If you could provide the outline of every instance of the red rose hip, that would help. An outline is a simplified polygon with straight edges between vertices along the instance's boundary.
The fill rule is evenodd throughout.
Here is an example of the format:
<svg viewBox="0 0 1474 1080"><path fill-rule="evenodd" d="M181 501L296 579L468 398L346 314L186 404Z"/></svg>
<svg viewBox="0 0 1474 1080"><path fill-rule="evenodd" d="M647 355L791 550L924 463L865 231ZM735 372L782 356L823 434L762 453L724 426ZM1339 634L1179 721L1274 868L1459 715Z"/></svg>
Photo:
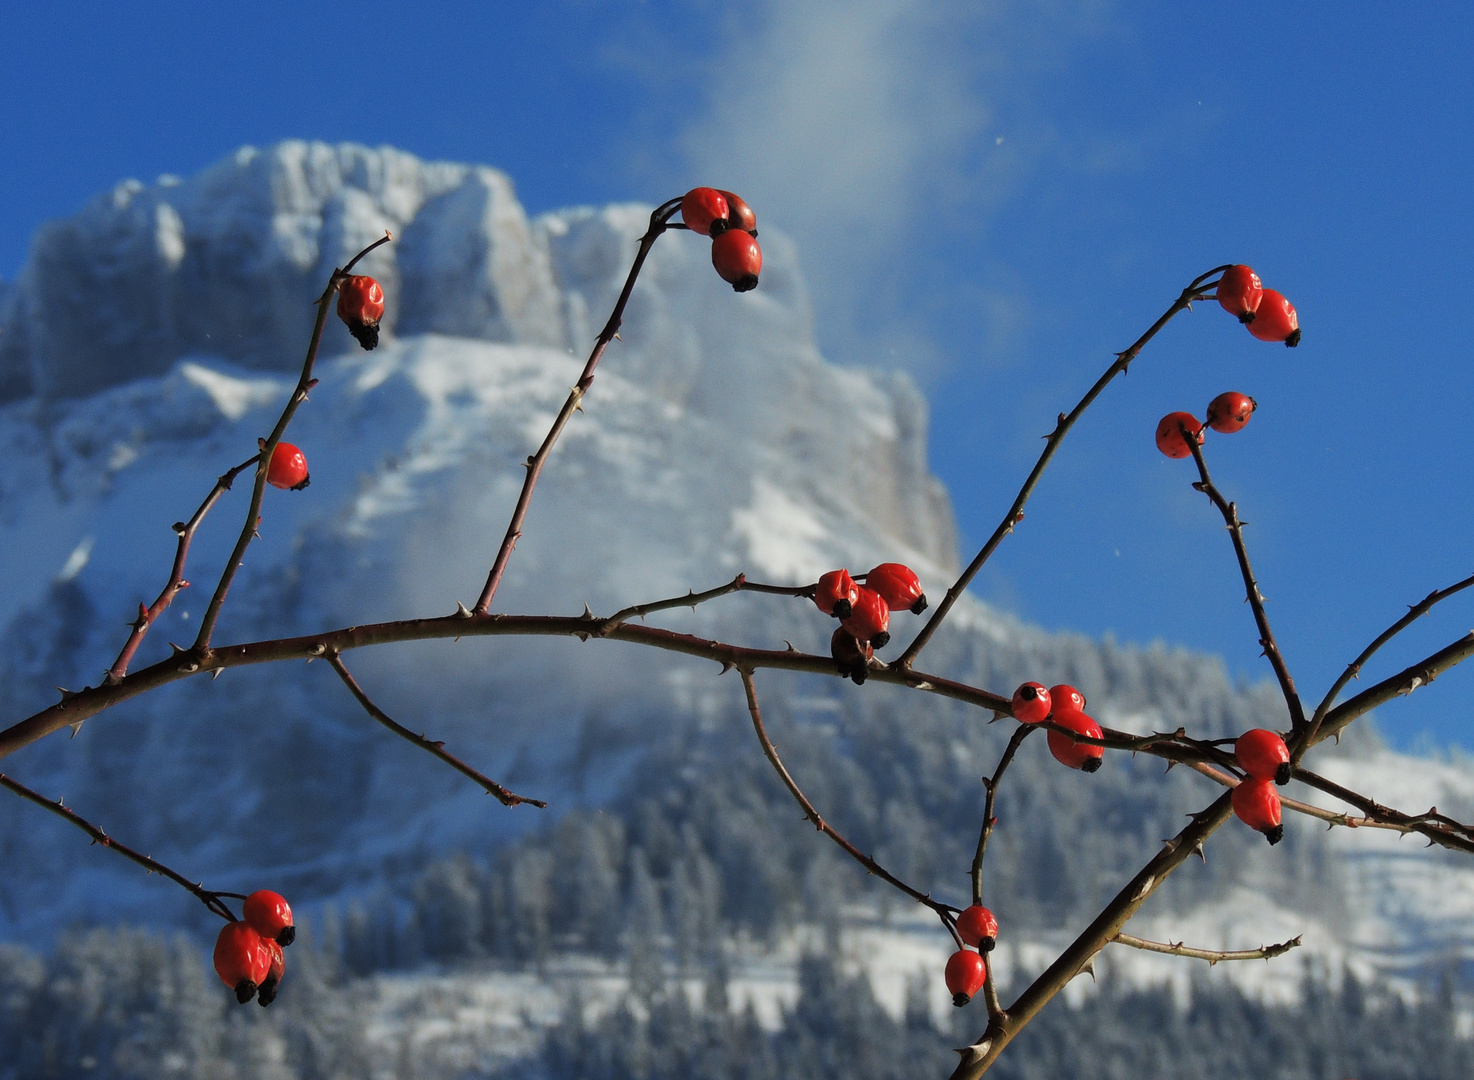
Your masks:
<svg viewBox="0 0 1474 1080"><path fill-rule="evenodd" d="M826 573L819 578L815 591L814 602L821 612L843 619L849 617L855 601L858 597L858 588L846 569L840 569Z"/></svg>
<svg viewBox="0 0 1474 1080"><path fill-rule="evenodd" d="M1092 774L1100 768L1105 750L1102 746L1074 741L1069 736L1050 729L1047 734L1048 749L1056 759L1068 767ZM1103 731L1094 720L1081 712L1060 712L1057 705L1053 722L1079 735L1098 739L1103 737Z"/></svg>
<svg viewBox="0 0 1474 1080"><path fill-rule="evenodd" d="M857 590L857 598L854 602L851 615L842 621L842 627L860 641L867 642L874 648L882 648L891 640L888 631L889 607L879 594L866 587L860 586Z"/></svg>
<svg viewBox="0 0 1474 1080"><path fill-rule="evenodd" d="M720 194L726 199L728 207L727 224L728 229L740 229L747 232L755 238L758 234L756 226L756 214L743 199L731 192L718 189Z"/></svg>
<svg viewBox="0 0 1474 1080"><path fill-rule="evenodd" d="M216 972L224 984L235 992L238 1002L243 1004L251 1000L260 985L269 976L272 959L267 943L256 930L244 922L231 922L221 929L214 949L213 962Z"/></svg>
<svg viewBox="0 0 1474 1080"><path fill-rule="evenodd" d="M1260 278L1251 268L1245 265L1234 265L1224 272L1216 289L1217 298L1221 306L1244 323L1252 323L1264 292Z"/></svg>
<svg viewBox="0 0 1474 1080"><path fill-rule="evenodd" d="M1283 826L1281 822L1281 800L1271 780L1250 776L1233 789L1232 804L1234 812L1244 823L1263 834L1271 845L1277 844L1283 837Z"/></svg>
<svg viewBox="0 0 1474 1080"><path fill-rule="evenodd" d="M1184 427L1200 446L1203 442L1202 425L1192 414L1184 412L1173 412L1162 418L1157 427L1155 438L1158 449L1169 458L1178 459L1188 457L1191 452L1189 445L1182 432Z"/></svg>
<svg viewBox="0 0 1474 1080"><path fill-rule="evenodd" d="M734 229L721 234L712 243L712 262L719 275L733 286L735 292L745 292L757 288L762 265L762 254L756 238L741 229Z"/></svg>
<svg viewBox="0 0 1474 1080"><path fill-rule="evenodd" d="M1221 393L1210 402L1207 411L1207 426L1218 433L1234 433L1242 429L1249 421L1253 412L1257 409L1257 402L1248 396L1236 391Z"/></svg>
<svg viewBox="0 0 1474 1080"><path fill-rule="evenodd" d="M281 895L268 890L260 890L250 895L244 902L243 911L245 921L262 936L288 947L295 939L295 930L291 908Z"/></svg>
<svg viewBox="0 0 1474 1080"><path fill-rule="evenodd" d="M1248 324L1249 332L1258 339L1268 342L1283 342L1288 347L1296 347L1301 339L1297 312L1291 303L1280 293L1271 289L1265 289L1253 322Z"/></svg>
<svg viewBox="0 0 1474 1080"><path fill-rule="evenodd" d="M1037 682L1025 682L1015 692L1012 699L1013 716L1019 721L1028 724L1035 724L1047 719L1052 707L1052 699L1050 691Z"/></svg>
<svg viewBox="0 0 1474 1080"><path fill-rule="evenodd" d="M1239 737L1235 742L1234 755L1240 765L1250 777L1274 781L1281 787L1289 782L1292 772L1288 748L1282 737L1276 732L1265 729L1252 729Z"/></svg>
<svg viewBox="0 0 1474 1080"><path fill-rule="evenodd" d="M683 223L692 231L708 236L715 237L725 230L730 209L727 200L722 192L709 187L698 187L691 190L683 197L680 208Z"/></svg>
<svg viewBox="0 0 1474 1080"><path fill-rule="evenodd" d="M299 448L289 443L279 442L274 449L267 470L267 483L280 489L302 490L309 486L310 478L305 457Z"/></svg>
<svg viewBox="0 0 1474 1080"><path fill-rule="evenodd" d="M979 953L964 949L954 953L948 960L945 967L944 976L947 989L953 996L953 1005L959 1007L965 1006L978 992L983 986L986 980L986 961Z"/></svg>
<svg viewBox="0 0 1474 1080"><path fill-rule="evenodd" d="M1048 691L1051 701L1052 710L1059 713L1082 712L1086 706L1086 698L1079 690L1068 684L1057 684Z"/></svg>
<svg viewBox="0 0 1474 1080"><path fill-rule="evenodd" d="M880 594L892 612L906 610L919 614L927 608L927 601L918 577L909 567L898 563L883 563L870 570L865 579L866 586Z"/></svg>
<svg viewBox="0 0 1474 1080"><path fill-rule="evenodd" d="M284 955L281 946L274 940L264 939L271 957L271 965L266 977L260 984L257 996L258 1005L266 1008L276 999L280 983L284 975Z"/></svg>
<svg viewBox="0 0 1474 1080"><path fill-rule="evenodd" d="M337 314L365 350L372 350L377 346L379 339L379 325L385 309L384 297L381 286L373 277L360 275L353 275L345 278L338 287Z"/></svg>
<svg viewBox="0 0 1474 1080"><path fill-rule="evenodd" d="M998 930L998 922L994 915L988 908L973 904L958 915L956 923L958 934L965 943L979 949L983 953L990 951L995 947Z"/></svg>

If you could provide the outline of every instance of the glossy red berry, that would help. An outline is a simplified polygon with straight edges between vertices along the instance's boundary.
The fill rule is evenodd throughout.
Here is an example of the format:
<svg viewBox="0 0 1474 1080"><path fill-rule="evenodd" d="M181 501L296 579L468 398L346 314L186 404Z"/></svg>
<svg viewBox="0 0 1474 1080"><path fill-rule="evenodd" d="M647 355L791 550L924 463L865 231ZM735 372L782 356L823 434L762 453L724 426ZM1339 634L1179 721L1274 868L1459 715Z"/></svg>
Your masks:
<svg viewBox="0 0 1474 1080"><path fill-rule="evenodd" d="M843 619L850 616L854 602L858 597L858 588L846 569L840 569L823 574L819 579L815 591L814 602L821 612Z"/></svg>
<svg viewBox="0 0 1474 1080"><path fill-rule="evenodd" d="M1302 337L1295 308L1283 295L1273 289L1265 289L1253 322L1248 324L1249 332L1258 339L1269 342L1282 342L1289 347L1297 347Z"/></svg>
<svg viewBox="0 0 1474 1080"><path fill-rule="evenodd" d="M281 946L274 940L264 939L271 956L271 965L266 977L260 984L257 996L258 1004L265 1008L276 999L281 980L284 975L284 955Z"/></svg>
<svg viewBox="0 0 1474 1080"><path fill-rule="evenodd" d="M291 908L282 896L269 890L260 890L250 895L244 902L243 912L245 921L264 937L275 941L284 946L289 946L295 939L295 930Z"/></svg>
<svg viewBox="0 0 1474 1080"><path fill-rule="evenodd" d="M1166 456L1176 459L1188 457L1191 452L1189 445L1181 432L1184 427L1200 446L1203 440L1201 423L1188 412L1175 412L1164 416L1157 426L1155 438L1158 449Z"/></svg>
<svg viewBox="0 0 1474 1080"><path fill-rule="evenodd" d="M1283 838L1283 827L1281 823L1281 800L1271 780L1251 776L1242 781L1232 792L1232 808L1241 821L1263 834L1271 845L1276 844Z"/></svg>
<svg viewBox="0 0 1474 1080"><path fill-rule="evenodd" d="M1245 427L1257 406L1257 401L1237 391L1229 391L1219 395L1210 402L1207 411L1207 426L1216 432L1225 433L1234 433Z"/></svg>
<svg viewBox="0 0 1474 1080"><path fill-rule="evenodd" d="M1253 322L1264 291L1259 276L1247 265L1234 265L1224 272L1216 289L1217 298L1222 307L1245 323Z"/></svg>
<svg viewBox="0 0 1474 1080"><path fill-rule="evenodd" d="M295 445L283 442L279 442L274 449L267 470L267 482L273 486L282 489L303 490L311 483L304 454Z"/></svg>
<svg viewBox="0 0 1474 1080"><path fill-rule="evenodd" d="M726 199L729 210L727 217L727 227L733 229L740 229L747 232L753 237L757 237L756 218L755 213L743 199L731 192L723 190L718 191Z"/></svg>
<svg viewBox="0 0 1474 1080"><path fill-rule="evenodd" d="M697 187L686 193L681 202L682 221L691 230L700 234L715 237L725 230L730 207L722 192L709 187Z"/></svg>
<svg viewBox="0 0 1474 1080"><path fill-rule="evenodd" d="M244 922L231 922L224 927L217 938L213 956L215 970L224 984L235 992L238 1002L243 1004L251 1000L260 985L270 975L271 955L267 943L256 930Z"/></svg>
<svg viewBox="0 0 1474 1080"><path fill-rule="evenodd" d="M980 954L970 950L964 949L954 953L948 960L945 967L944 976L947 989L953 996L953 1004L958 1007L965 1006L982 988L986 980L986 962Z"/></svg>
<svg viewBox="0 0 1474 1080"><path fill-rule="evenodd" d="M888 631L889 607L879 594L867 587L861 586L857 588L857 597L853 604L851 615L842 621L842 627L860 641L868 642L873 648L882 648L891 640Z"/></svg>
<svg viewBox="0 0 1474 1080"><path fill-rule="evenodd" d="M1041 722L1047 718L1052 708L1052 697L1050 691L1037 682L1025 682L1015 692L1012 699L1013 716L1022 723L1032 724Z"/></svg>
<svg viewBox="0 0 1474 1080"><path fill-rule="evenodd" d="M979 949L983 954L994 949L998 932L998 922L993 913L986 907L972 905L958 915L956 923L958 934L965 943Z"/></svg>
<svg viewBox="0 0 1474 1080"><path fill-rule="evenodd" d="M860 642L848 631L841 626L834 631L831 640L831 652L841 676L850 678L856 685L862 685L866 679L869 661L873 656L873 648L870 642Z"/></svg>
<svg viewBox="0 0 1474 1080"><path fill-rule="evenodd" d="M1052 711L1056 713L1082 712L1086 707L1086 698L1080 691L1068 684L1057 684L1048 691L1051 702Z"/></svg>
<svg viewBox="0 0 1474 1080"><path fill-rule="evenodd" d="M881 595L891 611L908 610L918 615L926 609L927 601L918 577L909 567L898 563L881 563L864 576L866 586Z"/></svg>
<svg viewBox="0 0 1474 1080"><path fill-rule="evenodd" d="M365 350L371 350L377 346L379 339L379 325L385 309L384 296L381 286L373 277L359 275L346 277L338 287L337 314Z"/></svg>
<svg viewBox="0 0 1474 1080"><path fill-rule="evenodd" d="M1091 774L1100 768L1104 752L1103 746L1074 741L1068 736L1050 729L1047 734L1048 747L1053 756L1064 765ZM1081 712L1061 712L1057 704L1053 722L1080 735L1098 739L1103 737L1103 730L1093 719Z"/></svg>
<svg viewBox="0 0 1474 1080"><path fill-rule="evenodd" d="M1265 729L1252 729L1239 737L1235 742L1234 753L1239 764L1249 776L1260 779L1273 780L1280 786L1287 784L1291 777L1290 753L1282 737L1276 732Z"/></svg>
<svg viewBox="0 0 1474 1080"><path fill-rule="evenodd" d="M756 238L744 231L735 229L721 234L712 243L712 264L722 278L733 285L734 291L745 292L757 288L762 265L762 254Z"/></svg>

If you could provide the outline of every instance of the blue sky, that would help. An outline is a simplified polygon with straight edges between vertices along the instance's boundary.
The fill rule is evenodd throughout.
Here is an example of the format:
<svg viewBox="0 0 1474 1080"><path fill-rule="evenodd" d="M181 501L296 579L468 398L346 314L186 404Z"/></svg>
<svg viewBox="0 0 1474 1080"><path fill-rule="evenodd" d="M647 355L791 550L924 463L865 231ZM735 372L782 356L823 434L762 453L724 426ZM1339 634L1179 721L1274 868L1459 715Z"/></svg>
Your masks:
<svg viewBox="0 0 1474 1080"><path fill-rule="evenodd" d="M659 200L700 182L735 189L801 242L826 353L838 362L901 367L915 374L934 406L933 467L952 489L966 548L992 530L1053 421L1195 275L1221 262L1248 261L1299 307L1306 340L1296 351L1257 343L1212 304L1180 318L1086 417L978 588L986 599L1046 626L1216 651L1244 678L1267 677L1224 533L1184 464L1159 457L1150 438L1159 416L1238 388L1262 406L1246 431L1207 446L1216 480L1251 524L1247 538L1283 650L1311 700L1362 645L1424 593L1474 571L1469 344L1474 18L1458 3L1189 6L1158 1L682 3L551 0L543 4L132 4L11 5L0 49L0 277L14 278L34 228L125 177L194 172L242 144L300 137L392 144L423 156L492 163L511 174L529 210L618 199ZM1380 714L1394 741L1474 746L1474 671L1457 672ZM1474 628L1474 593L1451 601L1388 652L1377 678Z"/></svg>

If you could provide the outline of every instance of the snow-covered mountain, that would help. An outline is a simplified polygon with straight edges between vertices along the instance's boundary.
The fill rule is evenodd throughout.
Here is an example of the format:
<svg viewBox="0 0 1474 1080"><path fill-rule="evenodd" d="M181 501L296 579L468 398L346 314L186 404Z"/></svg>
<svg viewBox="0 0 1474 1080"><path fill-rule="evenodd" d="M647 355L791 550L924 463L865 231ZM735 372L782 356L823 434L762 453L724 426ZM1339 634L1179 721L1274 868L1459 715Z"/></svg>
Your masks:
<svg viewBox="0 0 1474 1080"><path fill-rule="evenodd" d="M125 183L39 232L20 280L0 292L0 441L10 453L0 497L0 720L10 723L52 700L54 687L96 682L126 637L125 621L162 586L174 548L169 523L186 518L220 472L248 457L292 386L325 275L388 228L397 239L364 262L389 295L385 344L366 354L332 321L316 388L287 436L307 452L313 484L303 493L269 491L260 532L215 637L221 643L450 610L477 594L521 482L519 463L538 445L620 287L650 208L623 205L526 217L506 177L488 168L420 161L397 150L295 143L242 151L194 178ZM550 463L496 606L508 612L599 612L749 576L799 584L834 566L905 560L940 594L957 564L949 497L926 466L926 402L904 376L838 367L819 355L794 247L764 226L765 273L759 290L737 296L712 273L700 238L676 232L658 243L591 394ZM326 666L233 671L139 699L7 759L4 769L217 889L283 881L305 900L365 892L439 854L525 833L544 821L530 808L506 811L368 722ZM741 716L740 687L712 666L605 642L480 640L366 651L348 661L391 716L439 738L490 774L559 808L598 804L637 780L651 748L675 731L702 732ZM1144 916L1141 934L1249 947L1306 931L1309 951L1385 973L1470 947L1474 868L1382 834L1299 830L1300 860L1273 863L1234 826L1223 839L1230 874L1188 885ZM1108 722L1139 729L1194 722L1213 735L1280 721L1273 695L1231 684L1213 660L1052 636L966 600L928 654L928 666L1003 690L1021 676L1076 680ZM0 938L42 938L73 920L192 919L191 905L16 799L0 805ZM1150 848L1210 793L1200 779L1113 763L1092 790L1039 759L1017 811L1059 842L1035 851L999 832L996 873L1047 893L1042 867L1066 876L1082 836L1104 866ZM976 778L1005 736L976 715L877 687L771 678L771 709L850 754L856 717L924 730L936 756L907 773L958 786L956 833L976 828ZM1397 806L1474 809L1474 768L1399 757L1364 739L1325 766L1331 775ZM831 626L807 603L741 595L663 621L765 647L824 649ZM152 662L192 631L245 510L240 487L219 504L192 551L187 590L150 634L135 667ZM891 1001L917 957L947 950L934 926L871 928L857 915L850 932L891 963L882 998ZM901 859L927 792L883 791L868 828ZM1001 960L1027 967L1071 925L1064 921L1007 944ZM1155 979L1186 965L1131 954L1119 962ZM964 867L918 867L959 892Z"/></svg>

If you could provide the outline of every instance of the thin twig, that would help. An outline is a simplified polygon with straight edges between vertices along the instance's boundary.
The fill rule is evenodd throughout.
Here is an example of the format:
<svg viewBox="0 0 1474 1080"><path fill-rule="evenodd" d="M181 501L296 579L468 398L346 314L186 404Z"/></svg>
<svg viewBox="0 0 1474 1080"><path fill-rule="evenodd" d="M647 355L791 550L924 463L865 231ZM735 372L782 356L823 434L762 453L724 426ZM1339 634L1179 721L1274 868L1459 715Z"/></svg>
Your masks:
<svg viewBox="0 0 1474 1080"><path fill-rule="evenodd" d="M707 601L736 592L745 591L796 597L813 597L816 586L780 586L749 582L744 574L738 574L731 582L700 593L692 591L682 596L626 607L603 621L589 632L603 638L632 618L641 618L658 611L684 607L694 608Z"/></svg>
<svg viewBox="0 0 1474 1080"><path fill-rule="evenodd" d="M60 817L89 835L93 842L111 850L141 866L151 873L157 873L176 883L196 897L213 913L230 922L238 920L220 898L224 896L239 896L240 894L215 892L204 888L202 884L194 883L167 866L110 837L101 829L63 805L61 799L51 800L5 775L0 773L0 785L27 800Z"/></svg>
<svg viewBox="0 0 1474 1080"><path fill-rule="evenodd" d="M672 199L656 208L651 214L649 228L639 242L639 248L620 295L608 321L598 336L578 382L574 386L537 452L525 461L526 473L515 509L482 591L472 611L477 617L487 615L512 552L521 535L528 508L539 477L550 452L594 381L595 370L609 344L614 340L621 325L624 311L645 261L653 245L669 227L668 220L680 206L681 199Z"/></svg>
<svg viewBox="0 0 1474 1080"><path fill-rule="evenodd" d="M996 823L994 815L996 793L1000 780L1024 740L1036 725L1020 724L1011 737L991 778L981 778L986 792L983 820L975 853L971 867L972 901L973 905L982 905L982 871L987 844ZM991 966L988 974L991 979Z"/></svg>
<svg viewBox="0 0 1474 1080"><path fill-rule="evenodd" d="M332 299L340 284L359 261L378 247L393 240L387 231L385 236L364 248L343 268L334 270L324 291L317 301L317 315L299 380L271 433L261 445L251 500L244 525L207 608L192 650L197 657L208 652L213 631L229 589L259 526L267 474L273 453L300 405L305 401L316 381L312 374Z"/></svg>
<svg viewBox="0 0 1474 1080"><path fill-rule="evenodd" d="M989 1027L1002 1024L1009 1018L1007 1012L1003 1007L998 995L994 973L993 956L984 956L985 964L985 980L983 990L985 1005L989 1019Z"/></svg>
<svg viewBox="0 0 1474 1080"><path fill-rule="evenodd" d="M1069 414L1060 414L1054 429L1046 438L1046 446L1004 517L983 547L946 594L918 635L895 663L902 668L909 668L934 635L958 599L992 554L1023 518L1023 508L1065 436L1083 413L1117 375L1124 374L1145 345L1180 312L1186 310L1216 283L1202 284L1206 279L1229 268L1223 265L1198 277L1146 332L1117 357Z"/></svg>
<svg viewBox="0 0 1474 1080"><path fill-rule="evenodd" d="M332 650L325 653L325 657L360 704L369 715L397 735L436 757L475 782L506 806L513 807L524 803L546 809L546 802L518 795L484 775L445 750L443 742L430 739L422 733L417 734L392 719L373 702L347 669L338 651Z"/></svg>
<svg viewBox="0 0 1474 1080"><path fill-rule="evenodd" d="M1128 946L1141 950L1170 955L1205 960L1211 967L1221 961L1231 961L1261 959L1267 960L1283 955L1303 943L1301 935L1284 942L1248 950L1219 951L1188 947L1181 943L1159 943L1119 932L1110 940L1114 943Z"/></svg>
<svg viewBox="0 0 1474 1080"><path fill-rule="evenodd" d="M139 605L139 617L131 624L132 630L119 655L105 677L107 684L115 684L123 678L147 631L169 605L180 590L190 585L182 576L193 537L204 518L223 494L231 488L236 476L260 460L260 452L216 479L216 484L188 522L176 523L173 528L178 537L177 548L169 579L158 597L151 606Z"/></svg>
<svg viewBox="0 0 1474 1080"><path fill-rule="evenodd" d="M1207 495L1221 514L1230 533L1251 609L1259 632L1259 641L1278 681L1289 710L1294 731L1300 733L1306 730L1306 718L1294 681L1284 660L1269 623L1264 606L1264 599L1253 573L1242 532L1243 524L1237 514L1236 504L1227 501L1212 482L1202 451L1195 436L1179 424L1179 430L1194 458L1201 479L1193 487Z"/></svg>

